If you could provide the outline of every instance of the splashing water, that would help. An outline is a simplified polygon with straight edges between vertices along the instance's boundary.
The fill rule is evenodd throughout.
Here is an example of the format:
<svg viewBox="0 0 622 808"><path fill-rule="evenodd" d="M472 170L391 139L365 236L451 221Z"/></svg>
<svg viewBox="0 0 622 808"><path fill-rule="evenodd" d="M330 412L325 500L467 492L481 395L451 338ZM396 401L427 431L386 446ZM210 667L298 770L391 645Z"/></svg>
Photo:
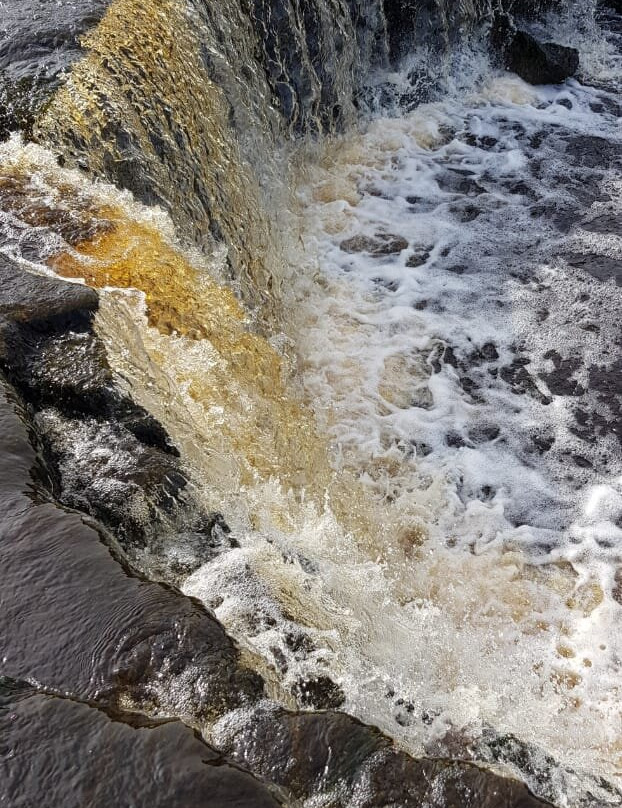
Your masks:
<svg viewBox="0 0 622 808"><path fill-rule="evenodd" d="M462 51L461 64L477 73L443 88L445 98L398 116L376 118L362 130L283 153L294 191L275 228L262 208L262 192L222 127L209 131L210 154L194 154L201 173L216 151L233 173L221 211L247 203L253 219L243 237L232 236L238 219L220 220L246 282L227 285L228 261L207 239L209 257L180 243L169 215L114 188L60 168L45 150L13 140L2 147L3 248L35 268L81 280L102 290L97 326L120 384L164 425L181 452L199 499L225 513L239 543L184 581L183 591L202 599L250 654L272 685L274 698L293 705L299 680L328 675L344 692L346 710L381 727L410 752L485 758L486 737L510 733L553 754L562 766L615 778L622 775L619 582L622 499L622 467L613 402L601 377L615 370L614 348L620 292L612 265L620 259L620 186L614 170L622 141L614 91L570 82L562 88L534 88L491 69L480 50ZM69 105L77 130L77 100L102 78L98 53L90 54L55 103ZM603 83L615 76L615 53L600 46L583 59L587 74ZM234 293L260 284L264 307L250 315ZM561 805L575 805L583 785L562 780L552 792ZM218 89L208 85L204 97L220 126L228 114ZM598 256L601 277L592 277L583 257ZM609 143L590 157L586 137ZM118 50L119 28L110 17L107 30ZM42 210L80 212L51 221ZM34 227L40 238L35 250L25 237ZM186 201L182 217L201 218ZM264 245L255 265L249 246ZM52 109L44 126L55 132Z"/></svg>

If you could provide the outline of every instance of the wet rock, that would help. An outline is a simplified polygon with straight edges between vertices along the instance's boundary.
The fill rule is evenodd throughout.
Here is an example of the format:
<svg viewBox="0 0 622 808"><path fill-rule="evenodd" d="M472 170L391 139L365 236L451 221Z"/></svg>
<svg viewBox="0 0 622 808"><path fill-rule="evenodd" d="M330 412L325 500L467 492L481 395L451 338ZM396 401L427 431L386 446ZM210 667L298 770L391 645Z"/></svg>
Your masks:
<svg viewBox="0 0 622 808"><path fill-rule="evenodd" d="M555 438L553 435L537 434L532 437L533 444L537 450L541 455L547 453L552 448L555 443Z"/></svg>
<svg viewBox="0 0 622 808"><path fill-rule="evenodd" d="M551 350L545 354L544 358L551 360L554 366L554 371L543 375L551 394L561 396L580 396L584 394L585 390L581 384L574 378L574 374L581 368L581 360L574 358L568 358L564 359L557 351Z"/></svg>
<svg viewBox="0 0 622 808"><path fill-rule="evenodd" d="M44 475L30 473L42 465L31 442L37 432L11 391L2 381L0 392L0 565L2 572L3 607L0 611L0 629L3 639L2 673L17 679L37 680L44 687L83 699L114 705L122 696L170 714L180 710L204 717L218 715L236 705L258 698L264 688L260 678L240 665L238 651L216 620L202 606L167 587L145 581L117 563L102 540L105 534L97 525L87 526L79 515L56 507L49 493L38 482ZM170 683L173 678L184 676L183 705Z"/></svg>
<svg viewBox="0 0 622 808"><path fill-rule="evenodd" d="M0 315L4 320L0 366L32 408L49 469L53 474L55 494L63 504L81 511L105 524L133 563L145 548L159 557L163 575L173 583L236 543L229 538L223 516L206 513L195 503L178 460L179 454L160 423L116 387L103 344L92 330L92 317L99 301L95 292L87 287L29 273L7 259L0 257ZM174 537L179 553L173 557L166 552L167 542Z"/></svg>
<svg viewBox="0 0 622 808"><path fill-rule="evenodd" d="M390 741L377 730L362 724L354 718L340 713L293 713L280 710L257 710L252 719L231 736L225 746L228 754L239 763L273 782L290 790L300 800L319 787L328 792L341 783L351 785L359 769L374 752L390 746ZM336 756L332 750L340 750Z"/></svg>
<svg viewBox="0 0 622 808"><path fill-rule="evenodd" d="M448 447L455 448L462 448L466 446L467 442L462 434L454 430L451 431L446 434L446 443Z"/></svg>
<svg viewBox="0 0 622 808"><path fill-rule="evenodd" d="M486 361L491 362L496 361L499 357L499 355L495 345L490 342L484 344L480 350L480 354Z"/></svg>
<svg viewBox="0 0 622 808"><path fill-rule="evenodd" d="M590 109L597 114L610 114L616 117L622 117L622 105L613 99L602 95L597 101L592 101L590 104Z"/></svg>
<svg viewBox="0 0 622 808"><path fill-rule="evenodd" d="M68 321L73 317L82 319L90 317L98 308L98 295L91 289L82 285L69 283L26 271L4 256L0 255L0 316L18 323L34 323L45 320L65 317Z"/></svg>
<svg viewBox="0 0 622 808"><path fill-rule="evenodd" d="M416 722L417 718L414 705L410 702L406 702L402 699L399 699L395 702L397 709L395 713L395 720L397 724L403 727L407 727L411 726Z"/></svg>
<svg viewBox="0 0 622 808"><path fill-rule="evenodd" d="M425 264L429 260L431 253L430 249L420 248L422 249L418 249L411 254L406 261L406 267L411 268L416 268Z"/></svg>
<svg viewBox="0 0 622 808"><path fill-rule="evenodd" d="M465 204L461 205L451 205L449 209L461 223L469 223L475 221L483 212L481 208L471 204Z"/></svg>
<svg viewBox="0 0 622 808"><path fill-rule="evenodd" d="M187 480L180 470L175 457L143 444L118 423L89 417L81 419L63 417L57 410L43 409L37 414L35 421L45 447L47 459L60 475L59 496L64 504L89 514L113 530L117 539L131 557L136 548L150 546L155 550L159 535L174 532L174 524L167 525L168 517L173 518L179 509L181 492L187 487Z"/></svg>
<svg viewBox="0 0 622 808"><path fill-rule="evenodd" d="M599 0L599 5L612 10L619 14L622 14L622 0Z"/></svg>
<svg viewBox="0 0 622 808"><path fill-rule="evenodd" d="M302 633L286 632L284 639L285 643L291 652L292 651L297 659L304 659L315 650L314 643L308 635Z"/></svg>
<svg viewBox="0 0 622 808"><path fill-rule="evenodd" d="M398 805L402 808L417 808L424 804L433 808L533 808L547 804L529 793L525 786L515 781L501 779L473 765L447 761L414 761L405 755L394 750L387 750L376 755L354 789L357 796L361 795L360 808L378 808L389 805Z"/></svg>
<svg viewBox="0 0 622 808"><path fill-rule="evenodd" d="M488 424L484 423L471 428L468 433L470 441L476 444L480 444L494 441L500 436L500 429L498 425L494 424Z"/></svg>
<svg viewBox="0 0 622 808"><path fill-rule="evenodd" d="M573 803L582 808L605 808L609 806L618 806L622 804L622 792L614 785L603 778L568 768L538 746L524 742L512 734L500 734L490 727L485 727L482 737L473 745L472 754L481 760L490 763L500 763L511 768L528 783L531 789L544 799L556 804L560 794L575 794Z"/></svg>
<svg viewBox="0 0 622 808"><path fill-rule="evenodd" d="M581 419L584 428L583 432L588 436L595 430L600 434L614 433L622 443L622 359L617 358L609 364L591 365L588 372L588 389L596 393L599 403L609 411L610 417L606 418L596 412L584 413ZM581 413L574 413L577 417L581 417Z"/></svg>
<svg viewBox="0 0 622 808"><path fill-rule="evenodd" d="M518 395L527 394L541 403L547 405L551 403L552 399L541 391L537 384L535 379L525 367L530 364L530 358L519 356L509 365L501 368L500 373L501 377L511 388L514 393Z"/></svg>
<svg viewBox="0 0 622 808"><path fill-rule="evenodd" d="M408 248L409 245L407 240L400 236L383 233L377 233L374 237L370 237L362 235L358 235L340 242L340 247L343 251L351 253L357 253L366 252L374 256L385 256L397 254Z"/></svg>
<svg viewBox="0 0 622 808"><path fill-rule="evenodd" d="M571 253L565 257L569 265L582 270L598 280L603 281L615 280L616 286L622 286L622 259L595 253Z"/></svg>
<svg viewBox="0 0 622 808"><path fill-rule="evenodd" d="M7 173L0 176L0 205L4 211L12 213L19 223L29 225L33 230L26 245L26 256L22 247L24 235L23 229L19 233L21 254L36 262L44 263L49 256L46 246L46 239L52 234L59 236L68 244L76 245L83 241L91 240L100 234L112 232L114 224L97 210L93 201L76 189L65 185L54 200L50 200L50 192L48 188L33 181L30 175L7 169ZM3 225L5 236L10 238L12 234L5 221Z"/></svg>
<svg viewBox="0 0 622 808"><path fill-rule="evenodd" d="M440 187L442 191L464 196L477 196L485 193L485 190L470 173L457 169L451 169L444 174L438 181Z"/></svg>
<svg viewBox="0 0 622 808"><path fill-rule="evenodd" d="M35 118L62 81L66 70L81 55L80 36L98 22L110 0L85 0L77 6L68 0L52 3L35 0L5 0L2 9L2 28L0 32L0 139L4 139L13 131L19 131L30 137Z"/></svg>
<svg viewBox="0 0 622 808"><path fill-rule="evenodd" d="M600 215L581 223L581 228L590 232L602 234L617 234L622 233L622 213L613 212Z"/></svg>
<svg viewBox="0 0 622 808"><path fill-rule="evenodd" d="M257 710L251 721L231 732L225 746L234 760L289 790L297 799L306 799L319 792L332 794L331 804L334 808L399 806L403 808L419 808L424 804L430 808L534 808L548 804L531 795L525 786L513 780L506 780L467 763L413 759L392 747L391 742L376 729L362 724L355 719L340 713L295 714L279 710Z"/></svg>
<svg viewBox="0 0 622 808"><path fill-rule="evenodd" d="M566 138L566 154L577 164L583 168L589 168L607 170L618 167L622 164L622 144L608 139L589 135L579 135Z"/></svg>
<svg viewBox="0 0 622 808"><path fill-rule="evenodd" d="M537 192L524 181L523 180L516 182L506 183L505 186L512 195L519 195L531 200L534 201L538 198Z"/></svg>
<svg viewBox="0 0 622 808"><path fill-rule="evenodd" d="M38 693L28 686L0 678L0 726L3 773L0 789L0 802L9 805L36 805L42 808L54 808L61 805L65 808L107 808L112 805L131 805L138 808L165 804L168 808L276 808L281 804L266 786L228 762L179 721L149 721L115 712L105 712L81 702ZM7 750L20 750L18 755Z"/></svg>
<svg viewBox="0 0 622 808"><path fill-rule="evenodd" d="M467 133L464 137L465 142L470 146L486 150L491 150L498 144L499 140L491 136L479 136L472 133Z"/></svg>
<svg viewBox="0 0 622 808"><path fill-rule="evenodd" d="M518 30L505 49L504 58L506 66L526 81L532 84L559 84L575 74L579 66L578 50L553 43L542 43L526 32Z"/></svg>
<svg viewBox="0 0 622 808"><path fill-rule="evenodd" d="M292 689L293 694L302 706L318 710L337 709L343 705L345 701L345 695L341 687L332 681L328 676L322 675L307 679L299 678Z"/></svg>

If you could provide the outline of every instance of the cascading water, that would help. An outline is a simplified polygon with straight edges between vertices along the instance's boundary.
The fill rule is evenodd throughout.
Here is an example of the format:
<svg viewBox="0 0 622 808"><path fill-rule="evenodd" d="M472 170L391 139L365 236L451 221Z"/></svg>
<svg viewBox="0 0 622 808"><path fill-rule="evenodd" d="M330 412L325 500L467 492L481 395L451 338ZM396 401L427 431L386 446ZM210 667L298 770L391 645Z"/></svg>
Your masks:
<svg viewBox="0 0 622 808"><path fill-rule="evenodd" d="M210 608L266 683L268 722L278 703L291 709L340 708L378 727L411 755L474 760L520 778L539 796L563 808L622 804L619 689L622 515L618 335L620 240L620 37L614 16L597 25L593 3L544 4L338 0L221 3L115 0L83 42L85 52L27 127L37 146L15 135L0 148L1 252L32 270L84 282L100 292L95 326L118 388L166 429L186 476L181 515L136 497L127 506L145 541L129 540L92 501L118 491L132 448L78 417L36 405L34 426L53 449L61 501L103 519L133 566L152 579L171 583ZM369 782L345 793L325 782L299 791L255 762L252 742L236 740L258 706L235 702L208 719L195 708L198 674L155 676L150 699L129 695L120 706L160 716L179 715L242 764L314 805L407 805L402 801L372 802ZM489 24L508 12L526 19L531 31L581 49L581 80L535 88L501 70L489 49ZM207 512L224 514L227 536L207 558L198 555L190 518Z"/></svg>

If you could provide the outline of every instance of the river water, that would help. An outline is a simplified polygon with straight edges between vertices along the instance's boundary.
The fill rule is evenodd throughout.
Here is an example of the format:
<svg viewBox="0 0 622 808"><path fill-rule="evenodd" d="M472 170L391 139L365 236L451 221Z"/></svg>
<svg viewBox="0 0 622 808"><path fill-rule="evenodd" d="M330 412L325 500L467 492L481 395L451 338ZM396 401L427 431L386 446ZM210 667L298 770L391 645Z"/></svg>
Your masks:
<svg viewBox="0 0 622 808"><path fill-rule="evenodd" d="M266 681L271 700L292 708L314 706L311 682L332 681L332 704L383 730L409 753L498 763L558 806L621 805L617 787L622 775L621 665L622 507L620 312L622 277L622 122L620 17L603 14L597 26L586 3L542 23L549 38L580 48L581 73L561 86L533 87L493 65L484 40L475 35L435 64L426 103L409 104L413 74L426 75L432 54L415 48L396 71L378 67L368 76L364 120L341 134L281 144L265 177L248 189L250 240L228 257L209 240L195 246L180 235L179 217L75 169L60 167L51 151L14 136L0 147L3 189L24 183L25 192L3 194L2 252L33 270L86 282L101 293L95 324L118 384L167 429L191 481L191 503L224 513L236 544L204 565L191 565L186 540L172 531L157 548L136 548L132 561L144 574L176 585L208 606ZM104 484L108 469L88 428L70 432L51 410L37 414L39 428L64 446L60 473L65 491L76 491L91 477ZM33 220L44 207L85 212L97 226L85 237L69 239L54 223L38 224L33 248ZM202 731L219 748L245 712L233 711ZM242 204L247 166L241 161L232 183L219 197ZM185 714L184 681L168 682L169 701ZM211 132L209 142L226 170L227 138ZM243 254L260 240L262 267L249 266ZM232 219L220 213L219 231L232 233ZM508 739L520 739L521 753L507 755ZM181 220L197 213L187 195Z"/></svg>

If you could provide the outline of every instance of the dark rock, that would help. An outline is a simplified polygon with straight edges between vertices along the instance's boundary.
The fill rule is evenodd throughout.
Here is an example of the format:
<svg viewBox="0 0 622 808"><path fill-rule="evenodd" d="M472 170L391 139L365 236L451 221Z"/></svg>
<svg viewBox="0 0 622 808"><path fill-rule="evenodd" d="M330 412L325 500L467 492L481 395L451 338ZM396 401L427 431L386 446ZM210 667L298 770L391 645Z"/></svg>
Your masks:
<svg viewBox="0 0 622 808"><path fill-rule="evenodd" d="M517 32L516 26L513 17L508 13L498 9L494 16L490 27L489 36L490 45L493 52L503 53L510 45Z"/></svg>
<svg viewBox="0 0 622 808"><path fill-rule="evenodd" d="M500 433L500 428L494 424L482 424L476 426L469 430L469 438L473 443L478 444L495 441L499 437Z"/></svg>
<svg viewBox="0 0 622 808"><path fill-rule="evenodd" d="M534 445L540 454L544 454L550 450L553 446L555 442L555 437L551 435L542 435L538 434L533 436L532 440Z"/></svg>
<svg viewBox="0 0 622 808"><path fill-rule="evenodd" d="M472 204L458 204L449 206L449 209L461 223L468 223L472 222L482 214L482 209Z"/></svg>
<svg viewBox="0 0 622 808"><path fill-rule="evenodd" d="M230 738L225 747L226 753L239 763L280 786L287 787L298 799L303 799L319 787L327 793L340 783L351 784L359 769L373 753L390 746L390 741L377 730L364 725L355 719L340 713L293 713L280 710L258 710L250 721Z"/></svg>
<svg viewBox="0 0 622 808"><path fill-rule="evenodd" d="M92 240L97 236L114 230L114 224L97 209L94 202L78 190L65 185L62 190L62 195L52 203L49 196L49 189L36 184L28 173L12 172L8 171L0 177L0 205L2 209L13 214L20 223L28 225L32 228L25 249L23 245L24 233L22 229L19 233L21 256L29 258L34 262L44 263L49 256L46 250L46 236L48 232L61 237L67 244L76 245L84 241ZM5 221L3 227L8 227Z"/></svg>
<svg viewBox="0 0 622 808"><path fill-rule="evenodd" d="M424 804L433 808L512 808L535 808L549 804L532 795L523 784L516 781L502 779L473 765L458 762L425 760L415 761L394 750L387 750L376 755L370 765L370 771L361 778L360 791L365 795L359 804L361 808L380 808L391 804L403 808L418 808Z"/></svg>
<svg viewBox="0 0 622 808"><path fill-rule="evenodd" d="M445 192L471 197L480 195L485 193L485 188L480 185L469 173L465 173L461 170L451 169L442 176L438 181L439 187Z"/></svg>
<svg viewBox="0 0 622 808"><path fill-rule="evenodd" d="M590 102L590 109L597 114L610 114L616 117L622 117L622 105L617 101L611 98L602 95L597 101Z"/></svg>
<svg viewBox="0 0 622 808"><path fill-rule="evenodd" d="M462 448L467 445L465 439L463 435L456 431L449 431L446 436L446 440L447 446L454 448Z"/></svg>
<svg viewBox="0 0 622 808"><path fill-rule="evenodd" d="M552 360L554 367L554 371L548 374L543 374L543 377L553 395L564 396L580 396L586 391L573 376L581 366L580 360L575 358L570 358L564 359L557 351L551 350L545 354L544 358Z"/></svg>
<svg viewBox="0 0 622 808"><path fill-rule="evenodd" d="M491 362L496 361L499 357L499 355L495 345L489 342L483 345L480 351L481 355L488 361Z"/></svg>
<svg viewBox="0 0 622 808"><path fill-rule="evenodd" d="M411 268L416 268L425 264L429 260L430 256L430 251L425 249L421 249L414 252L406 261L406 267Z"/></svg>
<svg viewBox="0 0 622 808"><path fill-rule="evenodd" d="M620 167L622 163L622 144L608 139L591 135L579 135L566 138L566 146L565 153L578 165L582 168L600 169L602 171ZM568 178L566 173L562 179L565 184ZM582 173L581 180L584 185L584 178Z"/></svg>
<svg viewBox="0 0 622 808"><path fill-rule="evenodd" d="M160 423L116 387L103 344L92 330L92 317L99 301L95 292L87 287L27 272L6 258L0 257L0 315L3 319L0 366L32 408L57 497L63 504L88 514L108 527L132 562L145 547L162 558L164 576L173 582L235 544L221 515L205 514L193 503L187 478L179 466L179 454ZM167 537L175 536L181 557L163 556Z"/></svg>
<svg viewBox="0 0 622 808"><path fill-rule="evenodd" d="M145 581L117 563L102 540L105 534L102 528L87 526L78 514L58 508L43 488L35 498L32 487L45 475L30 475L41 463L30 441L37 431L4 382L0 385L0 561L3 607L0 611L0 629L3 639L2 673L14 678L32 680L51 690L113 705L124 696L140 704L152 705L169 714L182 709L205 717L218 715L261 694L263 686L258 676L240 665L238 651L215 619L199 604L166 587ZM168 683L176 676L184 676L184 707Z"/></svg>
<svg viewBox="0 0 622 808"><path fill-rule="evenodd" d="M355 236L341 242L340 247L344 252L355 253L366 252L374 256L383 256L397 254L408 248L408 241L402 237L390 234L382 233L377 233L373 238L361 235Z"/></svg>
<svg viewBox="0 0 622 808"><path fill-rule="evenodd" d="M599 5L603 7L608 8L614 11L619 14L622 14L622 0L599 0Z"/></svg>
<svg viewBox="0 0 622 808"><path fill-rule="evenodd" d="M299 799L304 800L319 792L331 792L331 808L346 808L354 804L363 808L385 808L392 805L407 808L487 808L537 808L548 804L531 795L525 786L513 780L506 780L468 763L413 759L392 747L391 742L376 729L362 724L349 716L337 713L295 714L282 711L258 710L248 724L233 733L226 745L228 753L238 762L290 791Z"/></svg>
<svg viewBox="0 0 622 808"><path fill-rule="evenodd" d="M576 796L573 803L582 808L602 808L622 805L622 792L614 785L601 777L578 771L566 767L541 748L523 741L511 734L498 734L492 727L485 727L482 738L474 745L473 753L481 760L490 763L500 763L513 769L541 797L556 803L561 793L574 792Z"/></svg>
<svg viewBox="0 0 622 808"><path fill-rule="evenodd" d="M617 213L613 213L603 214L581 223L581 228L590 232L605 234L618 234L622 233L622 213Z"/></svg>
<svg viewBox="0 0 622 808"><path fill-rule="evenodd" d="M517 182L512 182L506 185L510 193L514 195L519 195L524 197L533 201L537 200L538 194L524 181L522 180Z"/></svg>
<svg viewBox="0 0 622 808"><path fill-rule="evenodd" d="M534 377L530 374L525 367L531 363L528 357L519 356L509 365L501 368L500 373L502 379L509 384L513 392L518 395L525 394L529 395L541 403L547 405L551 403L552 399L548 396L541 392L537 385Z"/></svg>
<svg viewBox="0 0 622 808"><path fill-rule="evenodd" d="M582 456L577 454L571 455L572 459L577 466L581 468L593 468L593 464L586 458Z"/></svg>
<svg viewBox="0 0 622 808"><path fill-rule="evenodd" d="M20 131L29 138L35 120L63 79L67 68L81 55L80 37L87 30L95 25L109 4L109 0L85 0L77 6L66 0L56 3L33 0L5 0L2 9L2 27L0 31L0 139L4 139L13 131Z"/></svg>
<svg viewBox="0 0 622 808"><path fill-rule="evenodd" d="M566 256L566 260L570 266L583 270L593 277L600 281L604 281L615 280L616 286L622 286L622 260L606 255L594 253L573 253Z"/></svg>
<svg viewBox="0 0 622 808"><path fill-rule="evenodd" d="M579 66L578 50L553 43L541 43L529 34L523 31L517 31L505 49L505 63L507 67L526 81L532 84L559 84L575 74Z"/></svg>
<svg viewBox="0 0 622 808"><path fill-rule="evenodd" d="M308 679L299 678L292 689L293 694L298 700L302 706L318 710L337 709L343 705L345 701L345 695L340 687L331 680L328 676L321 675Z"/></svg>
<svg viewBox="0 0 622 808"><path fill-rule="evenodd" d="M33 323L58 317L65 317L69 319L73 316L87 317L96 311L98 304L98 297L96 292L86 286L65 282L26 271L4 256L0 254L0 315L10 320L21 323Z"/></svg>
<svg viewBox="0 0 622 808"><path fill-rule="evenodd" d="M251 775L232 765L179 721L149 721L114 711L106 712L75 700L37 693L31 687L0 678L0 727L3 774L0 786L0 802L10 805L35 805L46 808L62 805L66 808L107 808L112 805L131 805L137 808L160 805L170 808L275 808L282 803Z"/></svg>
<svg viewBox="0 0 622 808"><path fill-rule="evenodd" d="M296 656L297 659L304 659L308 654L312 653L315 649L313 642L307 634L289 632L285 634L284 640L287 646Z"/></svg>

